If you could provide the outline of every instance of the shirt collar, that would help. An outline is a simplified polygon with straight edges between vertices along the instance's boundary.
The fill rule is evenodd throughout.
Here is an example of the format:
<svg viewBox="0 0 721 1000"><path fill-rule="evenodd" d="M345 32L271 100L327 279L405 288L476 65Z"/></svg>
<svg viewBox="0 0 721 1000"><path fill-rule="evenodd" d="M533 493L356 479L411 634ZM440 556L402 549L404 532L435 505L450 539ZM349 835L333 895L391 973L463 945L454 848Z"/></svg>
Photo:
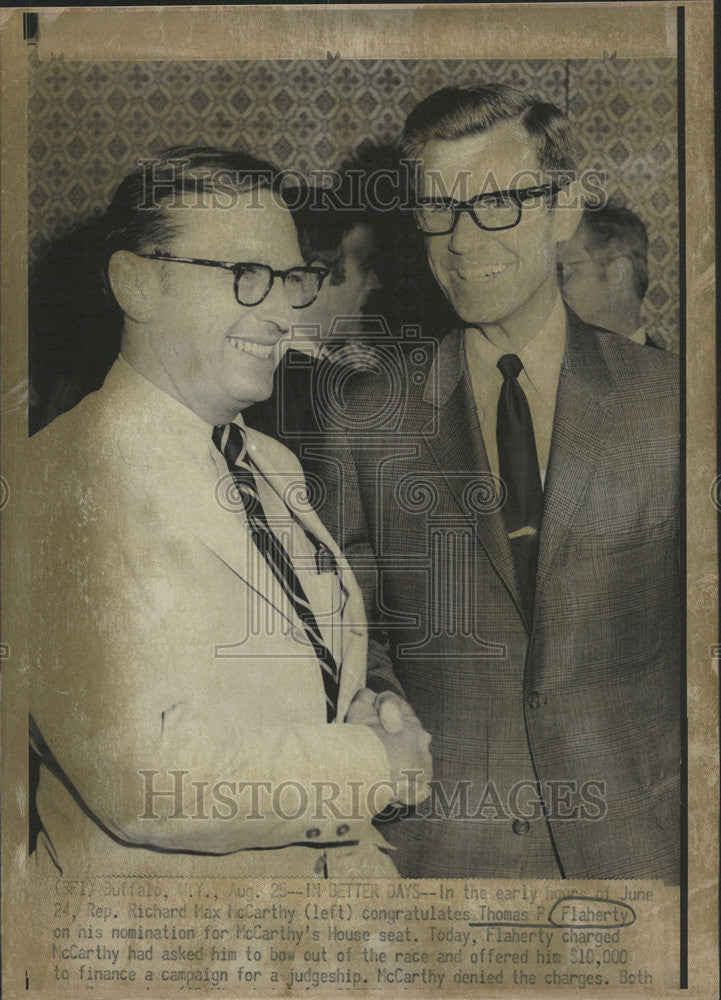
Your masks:
<svg viewBox="0 0 721 1000"><path fill-rule="evenodd" d="M557 294L553 307L541 330L517 353L532 387L542 396L555 397L566 340L566 316L560 294ZM471 351L482 368L495 371L498 360L504 354L509 352L497 347L479 331L467 332L466 337L467 350ZM500 372L496 372L501 379Z"/></svg>

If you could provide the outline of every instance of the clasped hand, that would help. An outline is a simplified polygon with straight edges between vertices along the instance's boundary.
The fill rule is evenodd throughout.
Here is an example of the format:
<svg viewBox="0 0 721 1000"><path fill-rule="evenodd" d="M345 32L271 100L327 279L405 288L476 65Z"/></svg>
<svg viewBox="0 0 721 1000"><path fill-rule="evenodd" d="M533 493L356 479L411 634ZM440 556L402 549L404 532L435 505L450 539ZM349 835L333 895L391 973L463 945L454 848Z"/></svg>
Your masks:
<svg viewBox="0 0 721 1000"><path fill-rule="evenodd" d="M391 779L397 787L394 801L405 804L419 803L430 795L429 783L432 777L432 759L429 749L431 737L423 728L415 713L407 702L394 692L386 691L378 694L367 688L363 688L355 696L346 714L346 723L369 726L383 743L391 768Z"/></svg>

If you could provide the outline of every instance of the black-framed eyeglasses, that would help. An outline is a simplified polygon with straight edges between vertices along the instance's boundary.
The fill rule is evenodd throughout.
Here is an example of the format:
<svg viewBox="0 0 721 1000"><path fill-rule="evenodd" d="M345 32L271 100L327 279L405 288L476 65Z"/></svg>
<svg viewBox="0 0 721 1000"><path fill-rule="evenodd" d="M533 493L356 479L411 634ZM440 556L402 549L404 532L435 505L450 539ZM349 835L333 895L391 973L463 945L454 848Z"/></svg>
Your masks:
<svg viewBox="0 0 721 1000"><path fill-rule="evenodd" d="M527 188L481 193L466 201L458 201L451 198L419 198L414 214L417 227L427 235L448 235L455 229L461 212L468 212L475 223L483 230L496 231L514 228L521 220L523 204L527 201L544 196L552 196L569 184L569 179Z"/></svg>
<svg viewBox="0 0 721 1000"><path fill-rule="evenodd" d="M298 266L283 270L276 270L265 264L254 262L229 262L206 259L180 257L161 252L139 253L135 255L149 259L220 268L231 271L234 276L234 293L239 304L248 307L260 304L268 295L276 278L281 279L290 304L295 309L306 308L314 302L329 272L328 268L316 266Z"/></svg>

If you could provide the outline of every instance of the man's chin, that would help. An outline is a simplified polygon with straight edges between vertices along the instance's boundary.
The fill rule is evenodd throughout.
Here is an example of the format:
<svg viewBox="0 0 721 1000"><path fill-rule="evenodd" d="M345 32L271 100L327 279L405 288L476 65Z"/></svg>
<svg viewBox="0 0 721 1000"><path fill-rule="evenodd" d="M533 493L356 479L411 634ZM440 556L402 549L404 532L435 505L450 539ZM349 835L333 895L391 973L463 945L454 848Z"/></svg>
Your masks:
<svg viewBox="0 0 721 1000"><path fill-rule="evenodd" d="M247 395L252 396L251 402L245 404L246 406L250 406L254 403L260 403L269 399L273 392L273 383L270 379L266 387L254 387L252 394L248 393Z"/></svg>
<svg viewBox="0 0 721 1000"><path fill-rule="evenodd" d="M273 381L271 376L267 381L262 383L255 381L251 384L237 385L232 388L230 393L239 411L244 410L252 406L256 403L260 403L265 401L273 394Z"/></svg>
<svg viewBox="0 0 721 1000"><path fill-rule="evenodd" d="M462 323L466 327L473 327L480 328L486 325L493 324L499 322L499 318L493 314L487 312L483 310L463 310L455 309Z"/></svg>

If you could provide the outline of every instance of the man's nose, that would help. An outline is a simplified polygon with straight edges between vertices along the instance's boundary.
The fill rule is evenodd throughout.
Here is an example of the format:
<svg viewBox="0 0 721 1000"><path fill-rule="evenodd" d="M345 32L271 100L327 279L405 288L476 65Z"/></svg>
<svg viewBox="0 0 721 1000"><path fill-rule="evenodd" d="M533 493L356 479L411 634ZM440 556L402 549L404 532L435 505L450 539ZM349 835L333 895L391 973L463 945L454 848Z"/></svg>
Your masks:
<svg viewBox="0 0 721 1000"><path fill-rule="evenodd" d="M459 254L466 253L489 240L495 239L495 233L480 228L472 217L469 211L461 211L455 227L450 236L448 247L450 251Z"/></svg>
<svg viewBox="0 0 721 1000"><path fill-rule="evenodd" d="M366 288L368 292L378 291L382 289L382 284L377 274L374 269L370 269L367 277Z"/></svg>
<svg viewBox="0 0 721 1000"><path fill-rule="evenodd" d="M259 317L264 321L275 325L278 329L278 337L282 336L290 329L293 319L294 311L290 303L282 280L276 277L267 296L257 307Z"/></svg>

